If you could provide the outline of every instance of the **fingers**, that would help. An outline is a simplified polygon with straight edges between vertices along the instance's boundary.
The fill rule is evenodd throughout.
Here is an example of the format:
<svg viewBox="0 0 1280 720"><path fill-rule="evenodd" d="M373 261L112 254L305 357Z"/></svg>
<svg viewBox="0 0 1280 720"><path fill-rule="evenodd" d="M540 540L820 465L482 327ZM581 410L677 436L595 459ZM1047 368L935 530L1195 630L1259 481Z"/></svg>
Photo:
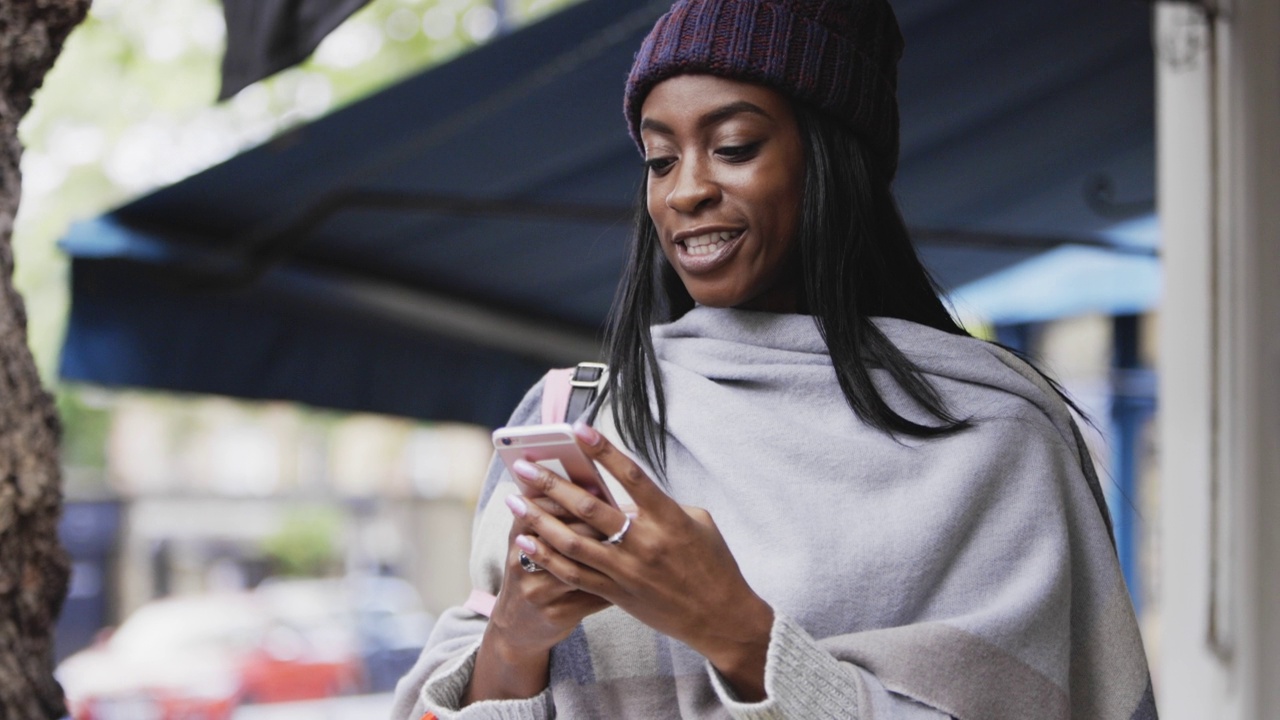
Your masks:
<svg viewBox="0 0 1280 720"><path fill-rule="evenodd" d="M548 544L558 552L572 559L585 562L598 562L603 558L599 552L606 547L600 540L598 529L592 529L592 535L587 536L575 531L560 519L544 512L540 505L527 502L515 495L507 497L507 506L516 517L515 524L527 529L527 533L515 539L515 543L528 554L532 549L521 544L521 539L531 535ZM624 520L620 512L611 508L607 508Z"/></svg>
<svg viewBox="0 0 1280 720"><path fill-rule="evenodd" d="M525 501L539 506L545 513L568 520L575 518L569 511L549 497L542 496L533 498L525 497Z"/></svg>
<svg viewBox="0 0 1280 720"><path fill-rule="evenodd" d="M622 484L638 507L647 512L659 511L664 512L674 509L675 503L654 482L642 467L624 453L619 450L607 439L592 427L580 421L573 426L579 445L590 458L601 465Z"/></svg>
<svg viewBox="0 0 1280 720"><path fill-rule="evenodd" d="M536 538L522 535L517 538L516 542L521 551L565 587L586 592L596 596L605 597L614 584L607 576L591 567L570 559L544 537ZM599 544L593 540L585 540L586 544Z"/></svg>
<svg viewBox="0 0 1280 720"><path fill-rule="evenodd" d="M540 575L526 570L520 560L521 546L526 536L534 534L535 530L525 522L523 515L514 510L518 506L536 505L544 514L561 520L570 531L594 540L603 539L603 535L590 526L576 519L557 503L547 497L529 498L515 495L503 500L513 511L513 521L508 537L509 554L507 560L508 571L516 573L515 578L525 581L524 575ZM541 604L552 600L556 595L571 591L557 579L541 573L542 582L520 582L526 594L531 593L526 599ZM558 589L552 592L551 585Z"/></svg>
<svg viewBox="0 0 1280 720"><path fill-rule="evenodd" d="M617 532L626 518L621 511L589 492L543 467L520 459L511 466L517 481L534 496L545 496L571 516L581 520L598 532L602 538ZM542 506L523 501L512 501L509 495L508 505L518 517L525 517L524 513L535 508L539 510L539 514L548 517L556 517L554 513L549 514L543 511Z"/></svg>
<svg viewBox="0 0 1280 720"><path fill-rule="evenodd" d="M539 497L537 498L523 498L525 502L533 504L541 508L543 512L562 520L568 528L583 536L598 539L604 539L605 535L586 523L578 520L575 516L553 500L547 497ZM521 533L527 531L522 526L518 515L515 524Z"/></svg>
<svg viewBox="0 0 1280 720"><path fill-rule="evenodd" d="M588 536L567 525L558 518L546 513L540 504L525 502L515 496L508 499L508 506L516 517L514 524L527 529L528 533L515 536L513 543L531 559L569 586L597 594L607 592L614 584L611 578L618 552L617 547L606 543L597 531ZM619 528L627 524L627 517L615 508L604 506L620 519ZM585 496L590 494L575 488Z"/></svg>
<svg viewBox="0 0 1280 720"><path fill-rule="evenodd" d="M506 563L505 579L502 584L502 592L513 593L522 600L537 606L543 606L557 601L566 594L575 591L557 578L544 572L530 572L523 567L519 556L523 551L520 545L527 536L519 535L509 551Z"/></svg>

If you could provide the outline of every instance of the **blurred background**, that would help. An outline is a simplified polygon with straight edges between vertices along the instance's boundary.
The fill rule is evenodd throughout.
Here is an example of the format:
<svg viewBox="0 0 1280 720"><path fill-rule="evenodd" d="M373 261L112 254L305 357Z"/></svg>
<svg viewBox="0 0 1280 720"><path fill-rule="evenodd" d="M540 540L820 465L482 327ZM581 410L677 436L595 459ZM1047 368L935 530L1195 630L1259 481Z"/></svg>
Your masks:
<svg viewBox="0 0 1280 720"><path fill-rule="evenodd" d="M33 350L63 414L66 506L60 530L75 566L58 633L59 674L78 718L334 718L385 715L392 685L415 659L438 612L466 598L470 519L491 449L488 435L544 369L592 359L619 267L640 165L621 118L622 82L639 39L667 4L600 0L373 0L335 28L305 61L218 100L228 23L217 0L96 0L85 23L73 33L22 127L24 196L15 234L18 286L27 301ZM903 152L898 195L926 259L970 330L1028 353L1061 381L1094 421L1087 430L1107 491L1125 571L1152 655L1160 648L1159 499L1155 330L1162 279L1155 205L1155 74L1150 5L1140 2L986 3L895 1L909 46L902 70Z"/></svg>
<svg viewBox="0 0 1280 720"><path fill-rule="evenodd" d="M342 412L285 401L248 401L222 396L103 386L59 379L58 366L71 300L69 257L57 246L71 225L226 160L241 151L484 43L498 32L498 9L512 29L554 11L565 2L530 0L496 8L487 0L375 1L339 26L304 64L251 86L226 102L216 104L226 33L222 4L214 0L97 0L84 24L74 31L22 127L24 196L15 234L16 282L27 301L32 344L46 384L54 389L65 426L63 451L66 504L60 532L73 558L73 581L58 629L59 676L83 718L372 717L385 715L391 687L417 656L437 612L466 596L470 517L491 449L486 427L381 414Z"/></svg>

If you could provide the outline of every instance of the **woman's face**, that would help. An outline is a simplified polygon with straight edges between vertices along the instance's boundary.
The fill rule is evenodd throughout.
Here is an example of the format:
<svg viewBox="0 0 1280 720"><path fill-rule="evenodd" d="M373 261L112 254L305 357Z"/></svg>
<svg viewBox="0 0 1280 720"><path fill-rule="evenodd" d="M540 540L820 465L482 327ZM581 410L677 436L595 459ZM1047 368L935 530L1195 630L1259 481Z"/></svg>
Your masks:
<svg viewBox="0 0 1280 720"><path fill-rule="evenodd" d="M780 94L762 86L705 75L680 75L661 82L652 89L642 106L640 128L648 167L647 206L665 255L697 304L792 313L800 305L794 258L804 179L804 147L790 103Z"/></svg>

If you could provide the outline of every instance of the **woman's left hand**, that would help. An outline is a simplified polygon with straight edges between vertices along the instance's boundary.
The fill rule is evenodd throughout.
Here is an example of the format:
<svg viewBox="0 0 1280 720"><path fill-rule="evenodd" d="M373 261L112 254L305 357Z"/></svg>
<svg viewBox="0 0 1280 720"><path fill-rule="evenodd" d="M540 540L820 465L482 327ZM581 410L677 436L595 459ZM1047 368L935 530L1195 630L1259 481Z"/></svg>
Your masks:
<svg viewBox="0 0 1280 720"><path fill-rule="evenodd" d="M537 535L528 539L536 550L525 554L566 584L604 598L653 629L682 642L706 657L746 701L764 699L764 671L773 619L772 608L750 588L708 511L677 504L648 477L644 470L591 427L579 423L575 428L580 447L619 481L636 504L636 511L626 514L556 474L532 463L520 462L514 467L517 479L538 494L544 494L607 537L619 532L631 514L630 525L617 545L584 537L535 505L528 504L523 522Z"/></svg>

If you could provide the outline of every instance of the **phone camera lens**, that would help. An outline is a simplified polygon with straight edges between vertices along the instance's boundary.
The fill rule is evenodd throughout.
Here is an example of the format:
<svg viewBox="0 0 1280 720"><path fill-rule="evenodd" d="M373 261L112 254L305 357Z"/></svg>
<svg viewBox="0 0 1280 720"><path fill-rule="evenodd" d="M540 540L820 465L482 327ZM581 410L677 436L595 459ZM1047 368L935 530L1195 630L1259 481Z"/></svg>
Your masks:
<svg viewBox="0 0 1280 720"><path fill-rule="evenodd" d="M502 444L506 446L510 446L512 443L512 439L510 438L502 438L501 440Z"/></svg>

